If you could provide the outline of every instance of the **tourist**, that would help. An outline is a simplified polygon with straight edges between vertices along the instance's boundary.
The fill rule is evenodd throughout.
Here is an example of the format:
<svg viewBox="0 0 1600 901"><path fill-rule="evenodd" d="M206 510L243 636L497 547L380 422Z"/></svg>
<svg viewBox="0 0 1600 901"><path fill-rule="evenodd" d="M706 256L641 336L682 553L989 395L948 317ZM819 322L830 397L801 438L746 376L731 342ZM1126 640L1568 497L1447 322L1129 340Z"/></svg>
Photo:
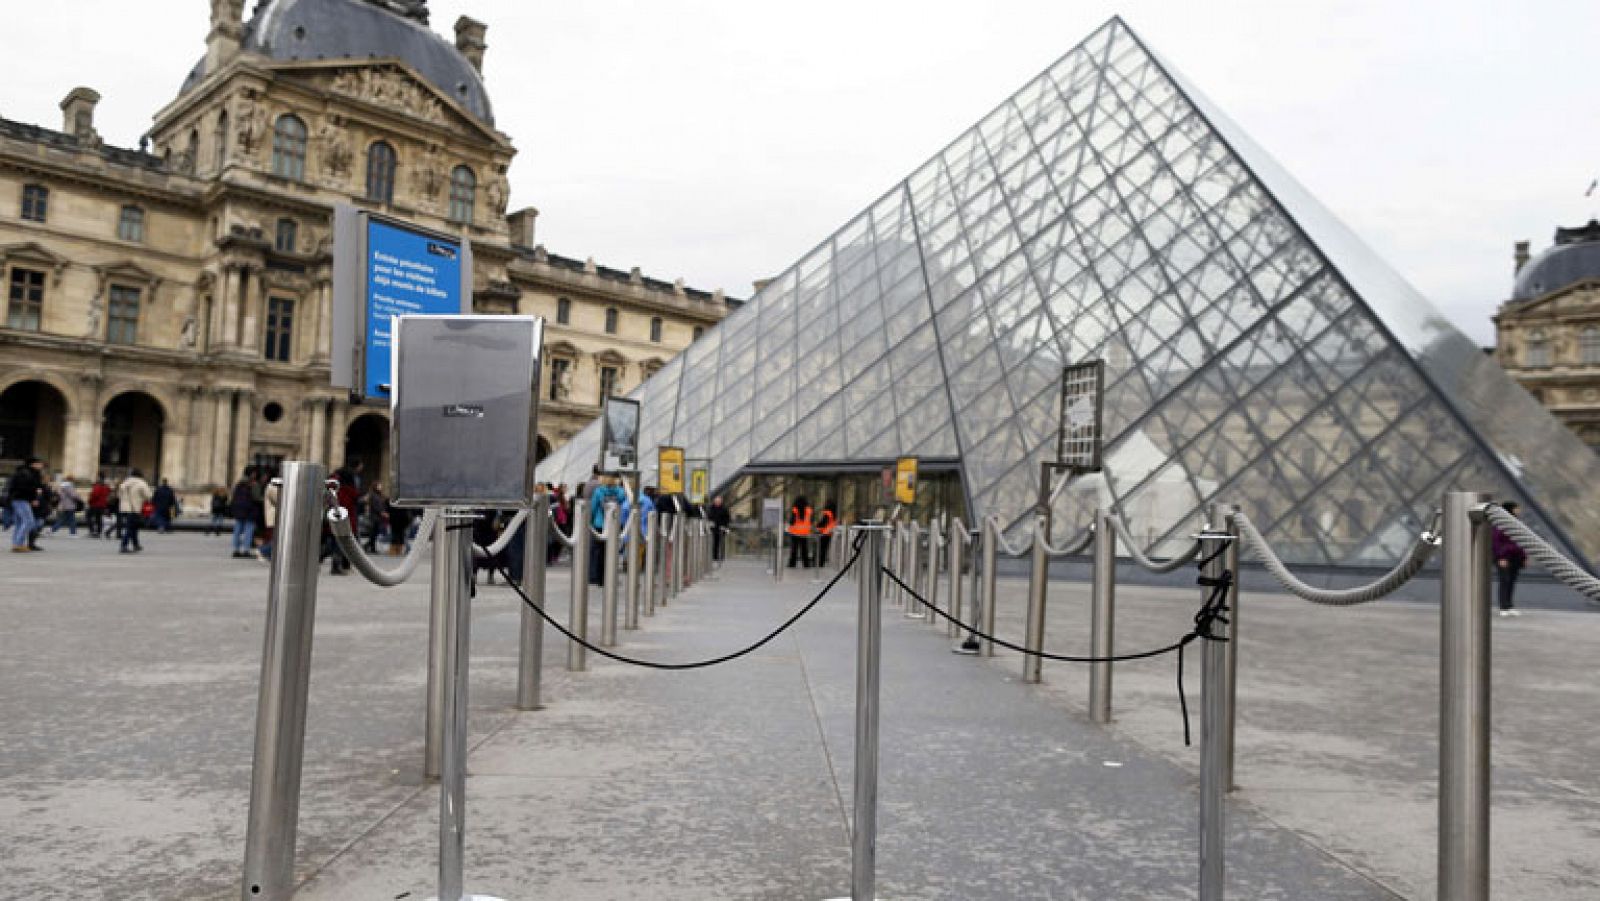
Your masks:
<svg viewBox="0 0 1600 901"><path fill-rule="evenodd" d="M110 497L107 510L109 515L110 528L105 530L104 537L108 540L119 539L123 533L123 523L121 515L121 502L119 492L121 479L109 485L110 491Z"/></svg>
<svg viewBox="0 0 1600 901"><path fill-rule="evenodd" d="M719 495L713 498L711 505L707 512L707 518L712 528L712 544L713 560L720 563L724 560L725 552L725 536L731 526L731 515L724 503L723 497Z"/></svg>
<svg viewBox="0 0 1600 901"><path fill-rule="evenodd" d="M1526 553L1514 540L1496 527L1492 532L1491 541L1492 554L1495 560L1499 579L1499 591L1498 595L1499 615L1503 617L1513 617L1522 615L1514 605L1513 594L1516 580L1526 561ZM1500 505L1505 511L1515 517L1520 517L1518 503L1507 500Z"/></svg>
<svg viewBox="0 0 1600 901"><path fill-rule="evenodd" d="M225 524L229 511L229 500L227 490L222 486L213 486L210 499L210 522L205 535L222 535L225 530Z"/></svg>
<svg viewBox="0 0 1600 901"><path fill-rule="evenodd" d="M170 534L172 530L172 524L176 517L181 511L177 497L167 479L161 479L160 484L155 490L152 500L153 506L153 524L159 533Z"/></svg>
<svg viewBox="0 0 1600 901"><path fill-rule="evenodd" d="M91 487L87 503L87 517L90 536L95 537L103 536L105 530L105 518L112 500L112 492L104 473L99 473L93 486Z"/></svg>
<svg viewBox="0 0 1600 901"><path fill-rule="evenodd" d="M154 493L143 477L140 469L134 468L118 487L119 504L122 510L122 532L120 553L141 552L142 547L139 541L139 531L142 517L141 512L150 501Z"/></svg>
<svg viewBox="0 0 1600 901"><path fill-rule="evenodd" d="M13 528L13 553L24 553L38 549L32 544L35 522L35 512L39 505L39 497L43 484L42 473L43 461L36 457L29 457L15 472L9 480L7 494L10 505Z"/></svg>
<svg viewBox="0 0 1600 901"><path fill-rule="evenodd" d="M255 484L257 477L256 467L252 466L246 468L243 475L233 488L229 511L234 521L232 537L232 558L248 558L254 556L254 538L258 513L256 505Z"/></svg>
<svg viewBox="0 0 1600 901"><path fill-rule="evenodd" d="M262 539L258 553L259 558L264 561L270 561L274 546L275 530L278 517L282 483L281 478L274 476L269 481L263 493L263 518Z"/></svg>
<svg viewBox="0 0 1600 901"><path fill-rule="evenodd" d="M39 474L40 484L37 495L37 503L33 509L34 519L28 539L28 547L35 552L43 549L37 544L46 526L52 521L59 506L59 497L47 474L41 469Z"/></svg>
<svg viewBox="0 0 1600 901"><path fill-rule="evenodd" d="M551 525L547 539L547 565L555 565L559 561L562 551L563 543L559 535L571 535L571 507L565 495L563 486L554 485L550 486L550 513Z"/></svg>
<svg viewBox="0 0 1600 901"><path fill-rule="evenodd" d="M365 539L364 548L369 554L377 553L376 543L378 538L386 532L389 515L389 504L380 484L374 483L363 499L363 523Z"/></svg>
<svg viewBox="0 0 1600 901"><path fill-rule="evenodd" d="M390 555L399 556L405 554L407 549L408 533L412 518L411 510L388 503L388 525L390 546L389 551Z"/></svg>
<svg viewBox="0 0 1600 901"><path fill-rule="evenodd" d="M617 477L603 474L590 495L590 524L597 533L604 528L605 512L608 505L621 509L626 502L626 495L618 483ZM603 583L604 559L607 549L607 541L595 539L591 542L588 577L590 584L599 585Z"/></svg>
<svg viewBox="0 0 1600 901"><path fill-rule="evenodd" d="M801 495L796 500L790 511L786 532L790 538L790 552L788 568L795 568L798 560L806 568L811 568L812 562L810 539L813 529L814 512L805 496Z"/></svg>
<svg viewBox="0 0 1600 901"><path fill-rule="evenodd" d="M64 525L68 528L70 536L76 538L77 514L85 505L78 493L74 481L69 474L61 477L56 489L60 505L51 528L52 535Z"/></svg>

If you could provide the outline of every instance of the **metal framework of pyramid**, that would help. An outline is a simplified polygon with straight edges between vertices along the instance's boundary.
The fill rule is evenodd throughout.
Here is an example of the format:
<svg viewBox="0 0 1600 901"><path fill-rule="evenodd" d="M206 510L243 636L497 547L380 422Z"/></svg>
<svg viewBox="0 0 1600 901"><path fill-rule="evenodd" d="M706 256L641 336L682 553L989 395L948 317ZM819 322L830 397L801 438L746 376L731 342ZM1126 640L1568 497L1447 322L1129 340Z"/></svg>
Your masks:
<svg viewBox="0 0 1600 901"><path fill-rule="evenodd" d="M821 244L631 394L642 402L641 450L668 444L711 459L718 481L765 467L833 469L910 455L958 464L972 517L998 514L1015 535L1030 531L1041 462L1054 453L1061 367L1086 359L1105 359L1105 472L1073 483L1055 502L1056 522L1087 523L1095 504L1116 503L1146 551L1183 546L1211 500L1242 505L1285 559L1301 564L1380 565L1399 559L1449 488L1479 490L1522 501L1528 522L1585 562L1600 560L1600 459L1548 414L1119 20L1114 18ZM542 480L580 482L598 457L598 423L542 463Z"/></svg>

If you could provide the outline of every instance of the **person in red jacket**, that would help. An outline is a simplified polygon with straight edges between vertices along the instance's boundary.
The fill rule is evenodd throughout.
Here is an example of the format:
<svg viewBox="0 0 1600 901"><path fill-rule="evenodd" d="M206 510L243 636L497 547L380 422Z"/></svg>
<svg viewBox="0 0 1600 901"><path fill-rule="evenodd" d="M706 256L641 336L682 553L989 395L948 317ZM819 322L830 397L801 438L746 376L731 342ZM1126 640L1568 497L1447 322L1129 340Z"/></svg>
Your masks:
<svg viewBox="0 0 1600 901"><path fill-rule="evenodd" d="M104 473L100 473L90 491L87 501L87 516L90 534L95 537L101 536L104 530L104 519L110 504L111 496L111 490Z"/></svg>

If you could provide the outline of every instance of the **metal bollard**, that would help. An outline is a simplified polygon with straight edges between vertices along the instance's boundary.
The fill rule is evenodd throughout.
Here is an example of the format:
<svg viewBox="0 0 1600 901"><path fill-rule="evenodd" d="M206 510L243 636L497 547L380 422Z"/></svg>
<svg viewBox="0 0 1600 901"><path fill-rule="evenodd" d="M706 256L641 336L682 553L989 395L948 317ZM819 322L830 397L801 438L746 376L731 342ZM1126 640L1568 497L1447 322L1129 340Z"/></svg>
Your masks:
<svg viewBox="0 0 1600 901"><path fill-rule="evenodd" d="M653 516L647 517L644 530L645 538L643 585L643 611L645 616L654 616L655 612L657 588L657 573L659 549L658 535L660 531L660 514L658 510Z"/></svg>
<svg viewBox="0 0 1600 901"><path fill-rule="evenodd" d="M430 779L439 779L442 769L442 750L445 737L445 673L449 584L447 575L450 569L450 531L442 510L438 510L432 542L432 565L430 587L429 639L427 669L424 756L424 777Z"/></svg>
<svg viewBox="0 0 1600 901"><path fill-rule="evenodd" d="M549 521L549 494L539 494L535 498L524 524L523 589L530 603L541 611L545 609L547 548ZM522 710L536 710L541 708L542 678L542 657L545 622L538 613L525 604L521 608L519 640L519 669L517 707Z"/></svg>
<svg viewBox="0 0 1600 901"><path fill-rule="evenodd" d="M1226 662L1224 641L1202 640L1200 834L1200 901L1221 901L1225 893L1226 822L1225 811L1226 778L1223 769L1223 741L1226 712ZM1228 533L1208 530L1199 536L1201 559L1217 556L1205 564L1202 575L1211 579L1219 578L1226 570L1227 562L1222 553L1234 539ZM1225 640L1230 636L1227 624L1219 620L1212 625L1212 635ZM1207 597L1213 589L1202 585L1202 598Z"/></svg>
<svg viewBox="0 0 1600 901"><path fill-rule="evenodd" d="M1048 576L1048 556L1044 538L1045 520L1042 515L1035 518L1031 561L1025 647L1032 653L1023 655L1023 683L1039 683L1042 679L1042 659L1036 655L1043 650Z"/></svg>
<svg viewBox="0 0 1600 901"><path fill-rule="evenodd" d="M673 570L673 594L675 598L683 592L688 584L685 576L686 546L690 525L687 517L681 515L675 518L676 531L673 543L672 556Z"/></svg>
<svg viewBox="0 0 1600 901"><path fill-rule="evenodd" d="M982 528L981 562L983 573L983 582L979 602L983 613L978 620L982 632L989 637L995 635L996 609L998 525L993 519L986 519ZM992 640L985 638L981 640L983 656L991 657L995 656L995 647Z"/></svg>
<svg viewBox="0 0 1600 901"><path fill-rule="evenodd" d="M784 519L780 503L780 512L779 521L774 531L773 577L775 582L782 582L784 577L783 571L785 564L783 556L785 533Z"/></svg>
<svg viewBox="0 0 1600 901"><path fill-rule="evenodd" d="M1225 667L1225 686L1224 695L1225 715L1222 739L1224 791L1231 792L1235 789L1235 741L1237 718L1237 669L1240 640L1240 584L1239 558L1241 542L1235 516L1237 508L1232 505L1215 505L1214 510L1225 530L1232 538L1223 557L1226 569L1233 574L1227 601L1229 613L1228 635L1229 641L1224 645Z"/></svg>
<svg viewBox="0 0 1600 901"><path fill-rule="evenodd" d="M271 561L241 896L246 901L288 899L295 888L294 867L322 521L326 506L325 467L294 460L283 465L277 545Z"/></svg>
<svg viewBox="0 0 1600 901"><path fill-rule="evenodd" d="M1114 638L1116 535L1109 510L1102 508L1096 510L1093 567L1091 623L1091 656L1099 658L1108 657L1114 653ZM1113 664L1107 661L1090 664L1089 711L1092 722L1105 724L1111 721Z"/></svg>
<svg viewBox="0 0 1600 901"><path fill-rule="evenodd" d="M469 696L469 662L472 582L473 578L471 529L457 528L447 532L447 607L444 669L446 676L445 709L446 733L443 749L443 769L440 780L440 796L438 898L457 899L464 897L465 790ZM468 511L459 511L458 524L469 524L474 516ZM452 517L441 515L438 522L445 523Z"/></svg>
<svg viewBox="0 0 1600 901"><path fill-rule="evenodd" d="M642 532L640 519L643 513L640 507L636 502L630 511L624 544L624 551L626 555L625 598L625 620L624 627L629 630L639 629L640 609L640 543Z"/></svg>
<svg viewBox="0 0 1600 901"><path fill-rule="evenodd" d="M1470 492L1447 492L1444 499L1442 572L1440 741L1438 843L1438 898L1454 901L1487 901L1490 896L1490 794L1491 654L1489 576L1491 566L1490 527L1482 511L1489 495Z"/></svg>
<svg viewBox="0 0 1600 901"><path fill-rule="evenodd" d="M615 647L617 643L618 607L618 538L620 533L619 510L615 505L608 505L603 512L602 542L602 627L601 644L606 647Z"/></svg>
<svg viewBox="0 0 1600 901"><path fill-rule="evenodd" d="M664 534L665 542L663 547L661 607L667 606L669 599L676 599L678 591L675 575L675 550L680 539L681 524L682 516L674 512L665 522L666 530Z"/></svg>
<svg viewBox="0 0 1600 901"><path fill-rule="evenodd" d="M943 527L934 520L930 520L927 532L927 552L926 571L924 579L926 596L928 603L928 623L937 628L942 619L932 612L938 610L939 592L939 565L941 557L939 553L939 545Z"/></svg>
<svg viewBox="0 0 1600 901"><path fill-rule="evenodd" d="M590 548L590 524L586 498L579 498L574 501L572 526L573 532L573 547L571 581L571 596L569 614L569 630L580 639L587 639L588 615L588 571ZM567 670L572 671L582 671L586 669L586 649L580 642L569 640L567 662Z"/></svg>
<svg viewBox="0 0 1600 901"><path fill-rule="evenodd" d="M947 623L947 636L953 639L959 635L958 623L961 619L963 613L962 574L964 567L963 544L967 535L957 518L950 523L947 540L948 604L951 619Z"/></svg>
<svg viewBox="0 0 1600 901"><path fill-rule="evenodd" d="M922 581L925 575L921 557L920 526L913 522L908 524L903 543L906 549L906 555L903 561L903 574L901 578L909 585L915 594L927 596ZM905 617L920 620L932 616L924 611L924 606L907 592Z"/></svg>
<svg viewBox="0 0 1600 901"><path fill-rule="evenodd" d="M882 559L884 543L890 531L888 526L868 521L859 527L867 534L860 561L862 576L859 587L855 744L852 851L851 897L855 901L874 901L875 881L878 769L882 587Z"/></svg>

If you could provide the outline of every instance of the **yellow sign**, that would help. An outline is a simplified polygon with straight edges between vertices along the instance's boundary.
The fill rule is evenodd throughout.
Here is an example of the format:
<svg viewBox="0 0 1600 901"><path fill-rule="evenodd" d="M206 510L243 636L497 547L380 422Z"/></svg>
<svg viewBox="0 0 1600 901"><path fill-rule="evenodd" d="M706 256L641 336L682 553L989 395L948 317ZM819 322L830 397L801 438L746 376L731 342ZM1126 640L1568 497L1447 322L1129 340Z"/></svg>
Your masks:
<svg viewBox="0 0 1600 901"><path fill-rule="evenodd" d="M907 504L913 504L915 500L918 460L914 457L904 457L898 459L896 468L895 483L895 498L898 503Z"/></svg>
<svg viewBox="0 0 1600 901"><path fill-rule="evenodd" d="M684 452L683 448L663 447L658 450L659 480L659 490L665 494L682 494L684 490Z"/></svg>
<svg viewBox="0 0 1600 901"><path fill-rule="evenodd" d="M706 503L709 486L709 471L702 467L697 467L690 470L690 481L688 493L688 499L691 503L702 504Z"/></svg>

